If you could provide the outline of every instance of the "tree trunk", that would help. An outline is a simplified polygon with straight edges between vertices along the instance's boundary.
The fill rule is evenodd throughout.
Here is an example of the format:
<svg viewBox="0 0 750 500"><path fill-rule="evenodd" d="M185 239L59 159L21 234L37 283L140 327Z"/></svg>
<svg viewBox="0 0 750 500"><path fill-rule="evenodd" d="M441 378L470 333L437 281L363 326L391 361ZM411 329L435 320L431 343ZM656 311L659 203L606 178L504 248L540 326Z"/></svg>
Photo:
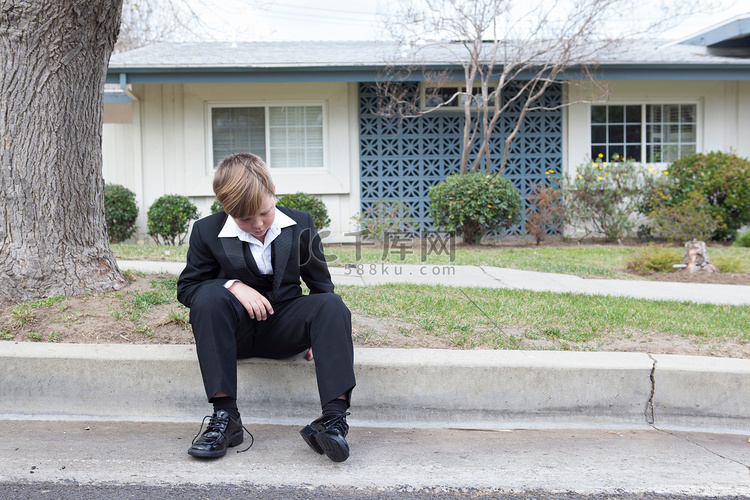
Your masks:
<svg viewBox="0 0 750 500"><path fill-rule="evenodd" d="M60 295L75 295L121 288L125 281L118 269L107 239L103 205L104 187L101 150L103 88L108 62L119 31L122 1L96 0L0 0L0 186L2 190L0 219L0 302L18 302Z"/></svg>

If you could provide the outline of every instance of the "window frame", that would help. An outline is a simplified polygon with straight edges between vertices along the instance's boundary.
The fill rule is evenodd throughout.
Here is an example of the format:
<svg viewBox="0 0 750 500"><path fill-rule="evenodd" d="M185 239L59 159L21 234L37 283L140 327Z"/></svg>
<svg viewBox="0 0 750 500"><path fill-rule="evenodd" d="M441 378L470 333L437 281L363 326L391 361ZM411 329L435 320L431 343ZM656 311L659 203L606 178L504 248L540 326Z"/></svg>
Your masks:
<svg viewBox="0 0 750 500"><path fill-rule="evenodd" d="M647 142L647 124L650 123L647 118L647 106L660 105L660 106L675 105L695 105L695 153L703 152L703 98L692 98L667 98L663 99L657 98L639 99L635 98L623 99L614 99L604 102L597 102L591 103L588 107L587 119L588 121L588 139L589 137L588 152L590 156L593 143L593 138L592 129L593 125L592 118L592 106L641 106L641 111L640 131L641 161L637 162L644 165L665 166L671 164L673 161L665 161L653 162L645 161L649 145L652 144ZM604 158L604 161L611 161L611 158ZM597 159L592 157L592 161Z"/></svg>
<svg viewBox="0 0 750 500"><path fill-rule="evenodd" d="M420 82L420 90L419 105L421 111L438 112L459 112L464 111L465 88L466 88L465 82L447 82L444 84L440 84L433 82ZM454 105L446 106L427 106L426 99L427 88L439 88L456 88L458 92L464 93L457 98ZM481 84L475 84L473 88L481 91ZM476 111L480 107L476 105L472 105L471 109ZM501 98L502 91L496 95L496 98ZM491 86L489 91L494 91L495 87Z"/></svg>
<svg viewBox="0 0 750 500"><path fill-rule="evenodd" d="M216 108L263 108L264 112L265 143L266 149L265 154L269 170L273 173L318 174L330 174L329 149L329 139L328 106L326 100L315 100L293 101L284 100L272 101L246 101L205 101L205 115L204 119L206 134L206 156L207 174L213 175L217 161L213 156L213 131L212 110ZM270 107L313 107L315 106L321 107L322 121L322 131L323 167L288 167L274 168L270 160L271 147L270 128Z"/></svg>

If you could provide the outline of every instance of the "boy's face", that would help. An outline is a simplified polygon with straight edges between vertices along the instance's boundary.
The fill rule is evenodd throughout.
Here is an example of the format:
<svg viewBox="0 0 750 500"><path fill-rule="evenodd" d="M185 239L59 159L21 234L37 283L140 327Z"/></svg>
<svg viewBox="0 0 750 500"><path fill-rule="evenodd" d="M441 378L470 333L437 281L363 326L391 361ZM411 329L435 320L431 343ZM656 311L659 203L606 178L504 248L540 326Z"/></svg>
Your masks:
<svg viewBox="0 0 750 500"><path fill-rule="evenodd" d="M258 213L250 217L241 219L232 217L239 228L248 233L263 243L266 234L270 226L273 222L275 218L275 196L269 196L267 200Z"/></svg>

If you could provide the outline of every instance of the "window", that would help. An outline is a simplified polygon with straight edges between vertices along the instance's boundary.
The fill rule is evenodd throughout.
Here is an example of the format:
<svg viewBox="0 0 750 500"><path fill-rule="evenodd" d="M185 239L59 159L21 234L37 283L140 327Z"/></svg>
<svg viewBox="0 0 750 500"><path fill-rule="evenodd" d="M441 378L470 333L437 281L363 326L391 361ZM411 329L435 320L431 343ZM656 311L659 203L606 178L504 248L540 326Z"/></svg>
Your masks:
<svg viewBox="0 0 750 500"><path fill-rule="evenodd" d="M591 155L594 159L600 154L606 159L611 159L615 154L635 161L653 163L672 162L687 154L697 150L697 104L644 104L640 105L591 105Z"/></svg>
<svg viewBox="0 0 750 500"><path fill-rule="evenodd" d="M463 107L464 100L467 98L464 86L440 86L424 84L421 87L421 99L422 109L430 109L440 107L440 109L450 110L454 111ZM481 88L474 86L474 99L478 102L482 100L481 92ZM491 93L495 91L495 87L489 87L487 92ZM494 96L489 101L490 105L494 105Z"/></svg>
<svg viewBox="0 0 750 500"><path fill-rule="evenodd" d="M459 92L459 87L423 87L424 99L424 107L428 108L432 108L440 106L455 108L458 107L460 100L460 96L455 96L455 94Z"/></svg>
<svg viewBox="0 0 750 500"><path fill-rule="evenodd" d="M324 136L324 111L322 105L268 106L231 106L209 105L211 121L211 149L214 168L227 155L239 152L250 152L259 156L273 169L314 168L321 169L325 167Z"/></svg>

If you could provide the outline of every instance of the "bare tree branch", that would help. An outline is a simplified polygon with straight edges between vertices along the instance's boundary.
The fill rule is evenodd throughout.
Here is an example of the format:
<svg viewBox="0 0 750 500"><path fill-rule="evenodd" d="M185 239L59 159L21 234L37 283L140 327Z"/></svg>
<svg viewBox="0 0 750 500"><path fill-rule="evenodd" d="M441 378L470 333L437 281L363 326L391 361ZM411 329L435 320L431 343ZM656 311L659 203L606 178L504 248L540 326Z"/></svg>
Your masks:
<svg viewBox="0 0 750 500"><path fill-rule="evenodd" d="M477 171L483 161L487 170L502 173L507 163L510 144L520 131L524 118L532 111L552 108L539 105L540 100L553 84L565 81L572 85L593 81L591 100L607 95L607 89L592 76L602 56L617 51L624 41L647 34L652 36L700 9L709 10L722 1L672 0L519 0L412 0L393 12L385 24L391 37L399 43L401 57L395 59L387 83L377 82L385 100L380 112L384 115L417 116L458 102L462 108L464 120L461 172ZM444 66L457 65L463 69L459 90L448 100L430 109L422 109L417 102L403 102L407 94L393 94L388 90L396 87L399 73L407 73L412 79L419 70L425 71L422 76L436 95L443 96L440 88L457 86L456 76L445 70L434 80L427 70L427 63L442 62ZM494 166L489 144L498 119L512 107L519 110L518 121L505 139L504 151L499 166ZM642 22L622 22L622 12L632 12L636 5L648 6L651 14ZM472 162L470 157L474 141L482 141ZM574 104L569 100L553 108ZM570 78L576 72L576 83Z"/></svg>
<svg viewBox="0 0 750 500"><path fill-rule="evenodd" d="M124 52L158 42L190 41L212 39L211 29L201 16L200 12L210 11L215 12L221 8L210 0L193 0L189 2L182 0L124 0L122 10L122 19L119 36L114 52ZM251 0L253 5L263 5L265 0ZM227 12L221 15L231 15Z"/></svg>

